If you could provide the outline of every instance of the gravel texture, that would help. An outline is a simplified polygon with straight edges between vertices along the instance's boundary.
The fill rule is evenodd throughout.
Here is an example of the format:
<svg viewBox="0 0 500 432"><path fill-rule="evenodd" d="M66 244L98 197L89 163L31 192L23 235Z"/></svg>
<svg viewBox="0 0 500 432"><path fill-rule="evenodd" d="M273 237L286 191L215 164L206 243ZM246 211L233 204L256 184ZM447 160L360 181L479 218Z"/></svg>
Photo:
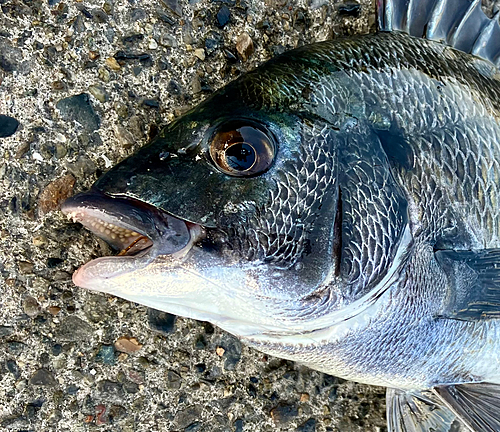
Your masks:
<svg viewBox="0 0 500 432"><path fill-rule="evenodd" d="M118 299L78 289L71 284L71 273L83 263L109 252L108 246L77 225L69 223L57 210L63 199L90 186L100 174L142 145L164 125L243 72L284 51L308 43L375 29L375 7L371 0L337 2L325 0L192 0L130 1L0 0L0 413L0 431L238 431L385 431L385 389L347 382L247 348L230 335L206 323L179 318Z"/></svg>

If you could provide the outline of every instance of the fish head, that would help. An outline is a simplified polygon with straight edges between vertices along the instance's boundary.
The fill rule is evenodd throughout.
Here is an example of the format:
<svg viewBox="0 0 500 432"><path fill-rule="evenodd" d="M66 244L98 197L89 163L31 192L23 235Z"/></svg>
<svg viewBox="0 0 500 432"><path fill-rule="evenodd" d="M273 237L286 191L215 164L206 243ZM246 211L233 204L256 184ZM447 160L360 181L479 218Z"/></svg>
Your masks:
<svg viewBox="0 0 500 432"><path fill-rule="evenodd" d="M338 182L339 175L337 130L316 117L295 109L246 103L241 90L228 87L170 124L150 143L103 175L89 191L69 199L63 206L63 212L88 228L121 252L118 256L97 258L82 267L74 274L73 281L78 286L111 294L167 312L211 322L241 337L271 332L281 333L302 332L328 311L339 309L348 301L345 290L350 275L343 274L342 207Z"/></svg>

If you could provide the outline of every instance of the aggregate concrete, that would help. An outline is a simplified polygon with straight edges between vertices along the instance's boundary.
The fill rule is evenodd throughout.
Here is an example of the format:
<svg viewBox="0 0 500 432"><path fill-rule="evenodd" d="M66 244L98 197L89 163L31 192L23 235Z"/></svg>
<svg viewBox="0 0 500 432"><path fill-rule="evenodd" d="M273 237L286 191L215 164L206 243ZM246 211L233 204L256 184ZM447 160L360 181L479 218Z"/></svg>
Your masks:
<svg viewBox="0 0 500 432"><path fill-rule="evenodd" d="M72 272L90 259L110 253L108 246L80 227L67 221L57 209L66 196L89 188L99 175L142 145L162 127L232 79L281 52L307 43L375 30L375 6L371 0L337 2L332 0L163 0L159 1L123 0L0 0L0 111L4 126L0 141L0 431L271 431L300 431L385 432L385 389L345 381L243 347L235 338L209 324L160 313L120 299L75 288L71 281Z"/></svg>

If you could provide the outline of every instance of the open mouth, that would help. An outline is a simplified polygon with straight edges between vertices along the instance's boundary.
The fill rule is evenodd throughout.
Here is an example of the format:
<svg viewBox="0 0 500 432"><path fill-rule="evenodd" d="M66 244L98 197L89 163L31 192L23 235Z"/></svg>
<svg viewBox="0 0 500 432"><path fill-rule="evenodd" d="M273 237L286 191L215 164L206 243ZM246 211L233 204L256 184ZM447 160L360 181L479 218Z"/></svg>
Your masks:
<svg viewBox="0 0 500 432"><path fill-rule="evenodd" d="M115 276L119 273L129 272L138 268L143 267L159 256L167 255L175 258L179 258L187 253L195 243L203 237L204 230L201 226L175 217L153 206L137 200L119 197L112 197L95 190L91 190L70 198L63 203L61 210L71 221L80 223L93 233L107 242L116 251L118 255L99 258L88 263L79 269L74 276L75 283L80 286L88 284L90 278L103 278ZM109 265L103 266L103 259ZM96 274L97 269L100 273Z"/></svg>

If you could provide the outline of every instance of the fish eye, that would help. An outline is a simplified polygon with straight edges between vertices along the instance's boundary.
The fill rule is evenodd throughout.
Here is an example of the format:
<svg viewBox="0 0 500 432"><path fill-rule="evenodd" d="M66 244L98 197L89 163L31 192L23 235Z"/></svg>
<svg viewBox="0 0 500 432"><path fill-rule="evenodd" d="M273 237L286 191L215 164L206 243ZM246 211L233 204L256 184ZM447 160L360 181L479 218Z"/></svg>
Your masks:
<svg viewBox="0 0 500 432"><path fill-rule="evenodd" d="M247 121L233 121L225 123L218 127L214 133L210 142L210 155L212 160L219 170L228 175L239 177L249 177L261 174L268 170L274 161L275 153L275 142L271 134L262 125L258 125Z"/></svg>

